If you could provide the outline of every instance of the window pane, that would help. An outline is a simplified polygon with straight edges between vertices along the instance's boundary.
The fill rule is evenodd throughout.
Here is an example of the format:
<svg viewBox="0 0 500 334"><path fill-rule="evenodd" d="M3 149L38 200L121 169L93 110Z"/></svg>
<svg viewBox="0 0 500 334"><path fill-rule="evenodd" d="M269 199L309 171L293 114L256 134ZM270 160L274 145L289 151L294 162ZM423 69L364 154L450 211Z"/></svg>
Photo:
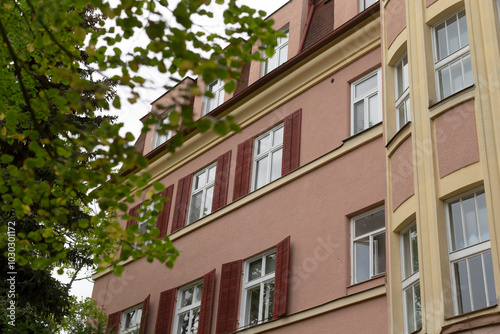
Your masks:
<svg viewBox="0 0 500 334"><path fill-rule="evenodd" d="M403 267L403 279L407 278L408 277L412 274L412 265L411 252L410 231L408 231L403 234L403 257L404 255L403 262L404 266Z"/></svg>
<svg viewBox="0 0 500 334"><path fill-rule="evenodd" d="M476 200L478 212L478 215L480 231L481 241L485 241L490 239L487 212L484 192L479 192L481 193L476 193Z"/></svg>
<svg viewBox="0 0 500 334"><path fill-rule="evenodd" d="M282 144L283 140L283 133L284 127L282 127L274 131L273 139L273 143L272 146L274 147L278 145Z"/></svg>
<svg viewBox="0 0 500 334"><path fill-rule="evenodd" d="M459 39L458 25L457 21L456 16L452 17L446 21L447 26L448 42L449 50L449 54L450 54L456 51L460 48Z"/></svg>
<svg viewBox="0 0 500 334"><path fill-rule="evenodd" d="M249 264L249 269L248 276L247 280L250 281L261 277L262 275L262 259L259 258L259 259Z"/></svg>
<svg viewBox="0 0 500 334"><path fill-rule="evenodd" d="M464 88L463 79L462 66L461 59L459 59L451 64L450 66L450 70L452 83L452 92L454 93Z"/></svg>
<svg viewBox="0 0 500 334"><path fill-rule="evenodd" d="M439 60L447 56L448 54L447 48L446 37L445 23L444 22L439 25L435 28L436 33L437 53L437 59Z"/></svg>
<svg viewBox="0 0 500 334"><path fill-rule="evenodd" d="M258 285L258 286L250 290L248 290L247 298L248 298L247 306L248 314L247 318L248 320L248 325L253 325L258 323L259 312L260 290L260 285Z"/></svg>
<svg viewBox="0 0 500 334"><path fill-rule="evenodd" d="M268 135L262 138L257 141L257 154L260 154L264 152L269 151L270 147L270 135Z"/></svg>
<svg viewBox="0 0 500 334"><path fill-rule="evenodd" d="M213 167L209 169L208 174L208 179L207 183L210 183L214 181L215 180L216 170L217 166L213 166Z"/></svg>
<svg viewBox="0 0 500 334"><path fill-rule="evenodd" d="M376 89L378 84L377 79L377 75L374 75L355 85L355 97L357 98L361 96L363 96L374 89Z"/></svg>
<svg viewBox="0 0 500 334"><path fill-rule="evenodd" d="M263 300L264 304L262 310L262 320L272 319L273 309L274 286L274 281L270 282L268 282L264 284L264 293Z"/></svg>
<svg viewBox="0 0 500 334"><path fill-rule="evenodd" d="M466 55L468 56L463 57L464 79L465 77L465 87L467 87L473 84L473 80L472 73L471 64L470 55Z"/></svg>
<svg viewBox="0 0 500 334"><path fill-rule="evenodd" d="M409 88L408 62L408 58L406 54L403 59L402 66L403 64L403 91Z"/></svg>
<svg viewBox="0 0 500 334"><path fill-rule="evenodd" d="M416 330L415 317L415 303L414 299L413 286L410 286L410 287L404 290L405 301L406 307L406 314L407 332L410 333Z"/></svg>
<svg viewBox="0 0 500 334"><path fill-rule="evenodd" d="M266 275L275 271L276 253L274 253L267 256L266 257L266 268L265 273Z"/></svg>
<svg viewBox="0 0 500 334"><path fill-rule="evenodd" d="M461 47L463 47L469 44L468 37L467 25L465 11L463 11L458 14L458 17L460 34Z"/></svg>
<svg viewBox="0 0 500 334"><path fill-rule="evenodd" d="M213 196L214 189L213 185L212 187L208 188L206 192L206 194L203 212L202 211L202 216L205 216L211 213Z"/></svg>
<svg viewBox="0 0 500 334"><path fill-rule="evenodd" d="M201 302L202 292L203 285L201 284L199 285L197 285L195 289L195 302L197 303Z"/></svg>
<svg viewBox="0 0 500 334"><path fill-rule="evenodd" d="M195 180L194 189L198 189L204 186L206 182L206 174L205 172L195 176Z"/></svg>
<svg viewBox="0 0 500 334"><path fill-rule="evenodd" d="M380 210L372 213L363 217L356 219L354 224L355 232L355 237L357 237L365 234L385 227L385 217L384 210Z"/></svg>
<svg viewBox="0 0 500 334"><path fill-rule="evenodd" d="M370 266L369 259L370 255L369 244L369 239L370 238L366 237L354 243L355 271L355 283L360 282L366 280L370 278Z"/></svg>
<svg viewBox="0 0 500 334"><path fill-rule="evenodd" d="M373 237L373 271L374 275L380 274L385 272L386 262L386 258L385 247L386 249L385 240L385 231Z"/></svg>
<svg viewBox="0 0 500 334"><path fill-rule="evenodd" d="M439 84L440 90L441 98L444 98L450 95L451 95L451 89L450 74L449 69L450 68L446 67L438 71Z"/></svg>
<svg viewBox="0 0 500 334"><path fill-rule="evenodd" d="M281 149L273 153L272 154L271 176L270 182L271 181L273 181L277 179L281 176L282 164L282 149Z"/></svg>
<svg viewBox="0 0 500 334"><path fill-rule="evenodd" d="M191 200L189 218L189 222L192 222L200 218L200 215L202 203L202 197L203 193L201 190L192 196Z"/></svg>
<svg viewBox="0 0 500 334"><path fill-rule="evenodd" d="M454 264L455 277L457 292L457 296L458 312L459 314L464 313L470 312L472 310L471 306L469 288L468 272L467 269L466 260L455 263Z"/></svg>
<svg viewBox="0 0 500 334"><path fill-rule="evenodd" d="M406 118L406 122L411 121L411 116L410 101L409 97L405 100L404 104L405 103Z"/></svg>
<svg viewBox="0 0 500 334"><path fill-rule="evenodd" d="M191 334L196 334L198 333L199 317L200 309L198 308L193 311L193 316L191 328Z"/></svg>
<svg viewBox="0 0 500 334"><path fill-rule="evenodd" d="M414 226L410 231L410 236L412 252L412 257L413 273L419 271L418 247L417 235L416 226Z"/></svg>
<svg viewBox="0 0 500 334"><path fill-rule="evenodd" d="M482 255L478 255L468 259L471 284L473 305L474 310L486 307L487 306L484 280L482 260Z"/></svg>
<svg viewBox="0 0 500 334"><path fill-rule="evenodd" d="M147 232L147 223L145 222L140 222L138 223L139 227L139 234L141 235Z"/></svg>
<svg viewBox="0 0 500 334"><path fill-rule="evenodd" d="M400 97L402 94L404 90L403 75L403 62L400 62L395 69L396 71L396 99Z"/></svg>
<svg viewBox="0 0 500 334"><path fill-rule="evenodd" d="M486 279L486 283L488 299L488 306L496 304L496 293L495 289L494 280L492 260L491 252L488 252L483 254L484 269Z"/></svg>
<svg viewBox="0 0 500 334"><path fill-rule="evenodd" d="M422 327L422 316L421 307L420 288L420 284L418 283L414 285L415 305L415 311L416 325L416 329L418 329Z"/></svg>
<svg viewBox="0 0 500 334"><path fill-rule="evenodd" d="M266 157L257 161L256 171L255 180L255 189L258 189L268 183L267 182L268 161L269 159L267 155Z"/></svg>
<svg viewBox="0 0 500 334"><path fill-rule="evenodd" d="M286 62L288 53L288 44L280 48L279 53L279 61L278 66L284 64L282 63Z"/></svg>
<svg viewBox="0 0 500 334"><path fill-rule="evenodd" d="M188 334L189 332L189 313L191 312L186 312L184 313L179 315L178 320L177 333L180 334Z"/></svg>
<svg viewBox="0 0 500 334"><path fill-rule="evenodd" d="M401 129L406 123L406 118L405 107L404 103L400 105L397 110L398 114L398 121L399 121L398 125L398 129Z"/></svg>
<svg viewBox="0 0 500 334"><path fill-rule="evenodd" d="M180 305L181 307L185 307L191 305L193 300L193 297L194 287L192 288L190 288L183 291L181 295L181 301Z"/></svg>
<svg viewBox="0 0 500 334"><path fill-rule="evenodd" d="M452 250L457 250L465 247L465 242L463 233L462 220L461 210L459 201L450 204L450 231L452 242Z"/></svg>
<svg viewBox="0 0 500 334"><path fill-rule="evenodd" d="M463 216L464 221L466 241L466 246L474 245L479 242L479 237L478 226L476 217L475 202L474 195L470 195L462 199L462 207L464 218Z"/></svg>
<svg viewBox="0 0 500 334"><path fill-rule="evenodd" d="M378 102L378 94L375 95L370 97L369 100L369 119L370 121L369 126L373 126L381 121L379 116L380 112Z"/></svg>
<svg viewBox="0 0 500 334"><path fill-rule="evenodd" d="M354 134L358 133L364 130L364 101L360 101L354 105L354 113L353 117L354 129Z"/></svg>

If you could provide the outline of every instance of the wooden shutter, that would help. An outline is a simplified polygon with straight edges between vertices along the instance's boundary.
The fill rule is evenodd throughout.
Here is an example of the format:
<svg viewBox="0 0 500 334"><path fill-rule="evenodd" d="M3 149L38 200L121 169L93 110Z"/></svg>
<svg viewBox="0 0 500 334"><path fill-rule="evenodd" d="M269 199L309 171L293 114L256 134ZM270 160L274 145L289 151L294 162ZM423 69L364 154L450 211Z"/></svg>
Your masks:
<svg viewBox="0 0 500 334"><path fill-rule="evenodd" d="M110 314L108 317L108 321L106 329L106 333L113 334L117 334L119 333L121 317L122 313L121 311Z"/></svg>
<svg viewBox="0 0 500 334"><path fill-rule="evenodd" d="M276 255L275 278L274 294L273 311L273 319L275 319L285 315L286 311L287 301L288 277L289 269L290 236L289 235L288 237L278 244L276 248Z"/></svg>
<svg viewBox="0 0 500 334"><path fill-rule="evenodd" d="M175 299L176 289L172 289L164 291L160 294L155 330L155 334L170 334L172 330L173 324L173 316L175 304Z"/></svg>
<svg viewBox="0 0 500 334"><path fill-rule="evenodd" d="M146 330L146 325L148 316L149 308L150 296L149 294L143 302L142 312L141 319L140 329L139 333L142 334L144 334Z"/></svg>
<svg viewBox="0 0 500 334"><path fill-rule="evenodd" d="M302 109L299 109L292 114L286 117L284 121L283 155L282 160L282 176L286 175L299 167L300 159L300 149L301 127L301 119Z"/></svg>
<svg viewBox="0 0 500 334"><path fill-rule="evenodd" d="M251 176L252 153L254 138L251 138L238 145L235 176L235 180L233 196L233 201L238 199L248 194L250 188Z"/></svg>
<svg viewBox="0 0 500 334"><path fill-rule="evenodd" d="M173 190L174 186L173 184L162 191L161 196L164 197L168 197L167 201L163 203L163 207L162 211L161 211L157 221L157 227L159 230L159 238L163 238L166 234L167 232L168 222L170 211L171 205L171 201L173 194Z"/></svg>
<svg viewBox="0 0 500 334"><path fill-rule="evenodd" d="M138 217L139 215L138 211L142 204L142 203L139 204L133 207L129 210L129 216L134 217ZM129 220L128 219L126 226L127 230L131 225L136 224L137 224L136 220L133 218Z"/></svg>
<svg viewBox="0 0 500 334"><path fill-rule="evenodd" d="M221 208L227 204L228 191L229 181L229 177L231 157L231 151L229 151L224 154L218 157L217 161L216 174L215 178L213 199L212 206L212 212L213 212Z"/></svg>
<svg viewBox="0 0 500 334"><path fill-rule="evenodd" d="M175 203L173 220L172 225L172 233L178 230L186 225L186 221L189 201L189 198L191 191L192 174L190 174L185 177L179 180L178 184L176 200Z"/></svg>
<svg viewBox="0 0 500 334"><path fill-rule="evenodd" d="M214 270L206 274L203 279L203 286L201 304L199 318L198 334L210 334L212 314L213 303L215 280L215 268Z"/></svg>
<svg viewBox="0 0 500 334"><path fill-rule="evenodd" d="M222 267L220 288L219 295L218 312L217 317L216 334L222 334L231 333L235 331L237 327L238 315L239 293L240 292L241 280L242 260L238 260L230 263L223 264Z"/></svg>

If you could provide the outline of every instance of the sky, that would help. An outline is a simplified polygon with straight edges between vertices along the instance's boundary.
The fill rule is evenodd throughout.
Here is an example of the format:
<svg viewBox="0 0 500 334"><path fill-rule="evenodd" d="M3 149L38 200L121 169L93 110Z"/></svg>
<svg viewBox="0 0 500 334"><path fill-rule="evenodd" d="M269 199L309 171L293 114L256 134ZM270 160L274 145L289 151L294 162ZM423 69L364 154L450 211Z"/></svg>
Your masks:
<svg viewBox="0 0 500 334"><path fill-rule="evenodd" d="M122 97L122 110L112 110L111 114L118 116L118 121L124 124L122 133L131 132L136 138L139 136L142 126L139 120L150 111L152 102L165 93L164 85L168 82L167 74L163 74L149 69L140 71L140 75L151 80L150 88L141 90L141 97L138 102L132 105L125 101L127 94L126 90L119 89L117 93ZM270 14L277 10L289 0L243 0L239 2L259 10L263 10ZM85 276L89 277L89 273L82 273L79 277L80 280L75 281L72 285L71 293L81 298L91 297L93 284L90 279L85 279ZM124 54L133 49L138 44L145 39L145 32L141 31L124 45L120 46ZM218 21L214 23L199 23L207 26L210 29L215 29L223 27ZM71 280L65 275L59 275L54 272L54 276L63 282L67 283Z"/></svg>

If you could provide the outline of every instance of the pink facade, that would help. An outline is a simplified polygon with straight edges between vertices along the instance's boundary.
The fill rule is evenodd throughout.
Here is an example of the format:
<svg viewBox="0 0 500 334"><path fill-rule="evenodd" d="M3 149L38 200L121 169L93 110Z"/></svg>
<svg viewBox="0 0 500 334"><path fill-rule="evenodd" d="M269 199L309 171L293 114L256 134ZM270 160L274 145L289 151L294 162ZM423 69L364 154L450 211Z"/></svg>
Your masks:
<svg viewBox="0 0 500 334"><path fill-rule="evenodd" d="M387 15L386 24L385 30L387 35L387 48L389 48L398 35L403 31L406 26L406 11L405 0L390 0L386 6Z"/></svg>
<svg viewBox="0 0 500 334"><path fill-rule="evenodd" d="M203 284L204 291L208 288L207 277L213 277L214 282L209 305L202 301L204 320L197 333L231 333L256 325L250 331L258 331L260 324L274 324L271 333L330 333L334 332L383 333L388 332L388 304L385 294L385 257L384 206L386 199L385 150L381 123L370 124L358 134L352 135L354 85L381 66L381 49L379 45L355 57L350 54L356 49L341 49L348 61L310 87L298 92L224 140L202 153L186 157L182 164L162 175L160 182L173 189L166 229L180 253L173 269L168 269L160 262L148 263L145 258L127 263L123 275L118 278L109 273L96 277L93 297L106 314L115 316L113 330L123 329L125 311L136 306L144 311L141 333L173 333L178 319L179 291L192 283ZM274 285L274 304L272 320L265 318L256 323L247 323L245 314L252 312L242 300L247 294L245 278L248 274L247 261L259 255L275 253L276 259L274 274L271 279ZM288 60L273 73L282 73L275 83L286 81L287 76L297 71L303 71L305 52L299 49L308 24L312 1L291 1L271 16L275 21L275 28L289 27ZM228 175L222 188L227 192L227 199L214 214L191 222L187 219L193 202L193 175L216 162L223 161ZM256 138L281 126L283 131L282 165L289 164L289 169L277 180L264 185L258 190L252 189L257 177ZM359 12L356 1L335 1L335 29L324 29L322 38L335 42L349 36L334 35L338 26L371 22L376 18L378 6L371 7L375 17ZM381 211L382 227L376 233L380 246L374 263L367 263L363 233L354 229L368 229L357 223L370 220ZM259 99L259 87L266 85L273 72L263 77L260 63L251 63L248 74L248 89ZM150 160L162 159L161 145L151 152L155 132L152 128L138 147ZM196 81L188 79L153 103L152 112L158 112L160 104L168 107L187 85ZM243 97L235 93L224 97L225 102L216 108L213 114ZM205 100L197 96L192 103L196 116L202 117ZM307 38L318 38L318 34L305 38L309 53L314 55L326 51L313 43L307 44ZM207 85L199 79L196 84L204 90ZM319 311L323 305L331 305L330 311ZM135 206L146 199L137 198ZM374 92L382 99L381 90ZM259 308L266 303L258 300ZM250 177L243 172L250 169ZM303 317L305 311L313 315ZM182 147L177 154L184 155Z"/></svg>
<svg viewBox="0 0 500 334"><path fill-rule="evenodd" d="M414 183L413 160L411 137L409 137L399 146L393 154L391 160L392 206L394 211L406 200L414 194Z"/></svg>

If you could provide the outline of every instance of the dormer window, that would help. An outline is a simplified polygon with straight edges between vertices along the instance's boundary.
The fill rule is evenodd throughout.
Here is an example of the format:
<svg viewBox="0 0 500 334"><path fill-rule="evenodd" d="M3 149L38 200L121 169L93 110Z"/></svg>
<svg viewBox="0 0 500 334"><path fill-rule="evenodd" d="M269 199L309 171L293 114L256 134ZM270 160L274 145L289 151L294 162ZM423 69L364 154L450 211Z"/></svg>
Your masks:
<svg viewBox="0 0 500 334"><path fill-rule="evenodd" d="M206 91L211 93L214 97L207 97L204 110L203 115L205 115L217 107L221 105L224 101L224 83L222 80L218 79L208 85Z"/></svg>
<svg viewBox="0 0 500 334"><path fill-rule="evenodd" d="M283 32L287 36L278 38L277 42L277 46L275 47L275 51L274 55L270 58L264 57L268 59L266 59L262 66L262 76L263 76L270 72L281 65L287 61L288 51L289 30L287 27Z"/></svg>
<svg viewBox="0 0 500 334"><path fill-rule="evenodd" d="M152 150L156 148L165 142L172 137L172 131L168 130L164 133L160 133L159 130L163 124L167 124L168 122L168 117L170 114L171 110L166 112L159 116L159 122L155 127L151 149Z"/></svg>

